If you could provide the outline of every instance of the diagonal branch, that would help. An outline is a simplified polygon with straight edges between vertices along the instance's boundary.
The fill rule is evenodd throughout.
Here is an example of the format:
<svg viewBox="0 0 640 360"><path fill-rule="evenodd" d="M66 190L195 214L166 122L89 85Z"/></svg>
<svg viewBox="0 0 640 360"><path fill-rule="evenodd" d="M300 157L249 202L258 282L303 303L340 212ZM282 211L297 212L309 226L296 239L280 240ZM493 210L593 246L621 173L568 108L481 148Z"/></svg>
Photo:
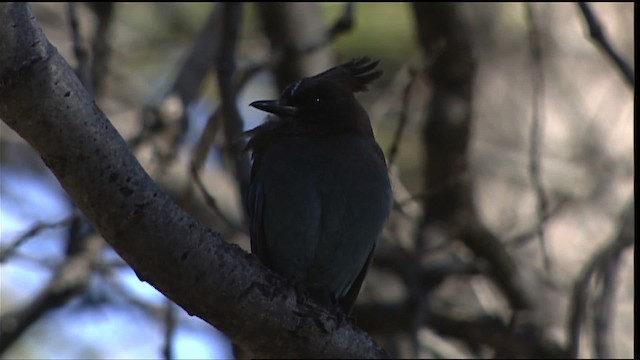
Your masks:
<svg viewBox="0 0 640 360"><path fill-rule="evenodd" d="M78 217L79 213L75 212L60 221L53 223L48 223L40 222L34 225L22 235L18 237L7 245L0 248L0 264L6 261L22 244L38 235L43 231L67 226Z"/></svg>
<svg viewBox="0 0 640 360"><path fill-rule="evenodd" d="M635 75L634 71L631 67L617 52L613 47L607 38L602 28L598 19L592 11L588 4L584 2L578 2L578 5L582 13L589 28L589 32L592 40L597 44L614 63L625 79L632 87L635 87Z"/></svg>

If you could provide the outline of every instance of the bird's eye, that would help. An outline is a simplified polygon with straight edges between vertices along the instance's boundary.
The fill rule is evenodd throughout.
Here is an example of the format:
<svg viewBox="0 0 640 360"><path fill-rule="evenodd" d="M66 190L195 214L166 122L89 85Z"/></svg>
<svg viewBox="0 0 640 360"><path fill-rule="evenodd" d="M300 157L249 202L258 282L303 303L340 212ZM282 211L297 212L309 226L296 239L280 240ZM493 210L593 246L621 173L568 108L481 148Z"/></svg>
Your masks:
<svg viewBox="0 0 640 360"><path fill-rule="evenodd" d="M319 97L317 97L314 99L316 103L320 103L321 102L321 98Z"/></svg>

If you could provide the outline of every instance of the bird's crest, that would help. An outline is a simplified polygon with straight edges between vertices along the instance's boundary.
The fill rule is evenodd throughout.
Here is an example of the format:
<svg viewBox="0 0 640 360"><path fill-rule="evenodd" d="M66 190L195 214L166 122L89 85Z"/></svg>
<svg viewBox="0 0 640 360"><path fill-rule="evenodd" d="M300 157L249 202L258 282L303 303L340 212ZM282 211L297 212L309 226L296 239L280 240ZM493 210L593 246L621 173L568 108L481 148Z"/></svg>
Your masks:
<svg viewBox="0 0 640 360"><path fill-rule="evenodd" d="M318 79L329 80L338 82L347 86L354 92L363 91L367 89L367 85L382 75L382 70L375 70L380 60L373 61L367 57L363 57L358 59L354 59L346 63L339 65L312 77L311 79Z"/></svg>

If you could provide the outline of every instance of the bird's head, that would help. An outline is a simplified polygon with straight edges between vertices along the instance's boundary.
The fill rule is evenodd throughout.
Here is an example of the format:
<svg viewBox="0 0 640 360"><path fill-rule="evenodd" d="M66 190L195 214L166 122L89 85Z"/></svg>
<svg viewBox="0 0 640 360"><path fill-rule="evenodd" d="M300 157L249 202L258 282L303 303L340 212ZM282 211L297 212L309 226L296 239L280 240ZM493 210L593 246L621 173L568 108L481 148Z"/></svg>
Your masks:
<svg viewBox="0 0 640 360"><path fill-rule="evenodd" d="M382 70L376 70L377 62L365 57L359 59L355 59L314 76L302 79L288 86L278 100L265 100L253 102L249 105L277 116L283 121L292 125L324 132L345 131L353 130L371 133L368 115L355 98L353 93L366 90L368 84L381 76Z"/></svg>

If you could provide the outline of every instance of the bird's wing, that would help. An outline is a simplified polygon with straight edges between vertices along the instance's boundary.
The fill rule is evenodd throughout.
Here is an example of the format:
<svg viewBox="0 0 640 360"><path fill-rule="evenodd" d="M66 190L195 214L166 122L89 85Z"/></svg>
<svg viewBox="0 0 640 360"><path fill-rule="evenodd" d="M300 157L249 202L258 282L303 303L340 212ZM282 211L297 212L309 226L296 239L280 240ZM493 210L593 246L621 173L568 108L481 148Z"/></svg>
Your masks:
<svg viewBox="0 0 640 360"><path fill-rule="evenodd" d="M339 301L348 295L353 288L354 293L349 295L355 299L383 226L388 215L391 193L386 168L383 161L371 147L378 148L375 143L363 137L348 136L334 143L335 148L344 148L340 157L336 159L333 171L325 174L322 190L321 236L317 247L315 260L309 271L309 281L330 289Z"/></svg>
<svg viewBox="0 0 640 360"><path fill-rule="evenodd" d="M352 310L361 288L363 282L366 275L368 271L369 266L373 256L374 250L373 248L369 254L363 267L358 275L349 288L349 289L342 299L339 300L340 306L346 314L349 314Z"/></svg>
<svg viewBox="0 0 640 360"><path fill-rule="evenodd" d="M255 213L252 217L252 251L269 267L293 281L303 280L315 254L320 232L321 205L320 201L318 167L313 161L313 151L307 151L306 141L289 138L278 141L274 141L261 156L259 163L254 164L255 170L251 186L250 195Z"/></svg>
<svg viewBox="0 0 640 360"><path fill-rule="evenodd" d="M268 262L264 239L263 214L263 201L264 203L263 187L261 182L252 182L249 187L248 202L248 207L249 216L251 220L250 227L251 249L252 253L257 255L260 260L268 266Z"/></svg>

